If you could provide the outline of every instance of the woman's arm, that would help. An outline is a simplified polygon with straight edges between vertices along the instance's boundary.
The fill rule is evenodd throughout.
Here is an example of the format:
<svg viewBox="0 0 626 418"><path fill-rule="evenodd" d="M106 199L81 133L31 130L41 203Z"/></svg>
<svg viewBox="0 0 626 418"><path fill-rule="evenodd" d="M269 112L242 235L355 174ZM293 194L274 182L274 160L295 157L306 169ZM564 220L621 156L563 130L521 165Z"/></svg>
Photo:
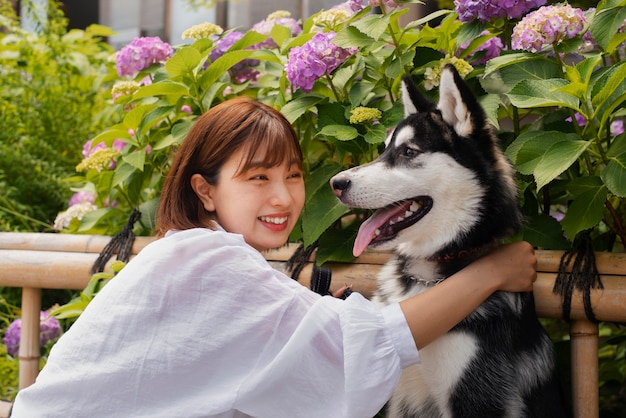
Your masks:
<svg viewBox="0 0 626 418"><path fill-rule="evenodd" d="M537 277L536 270L537 261L532 246L525 241L505 245L476 261L431 289L401 302L400 306L404 314L418 349L422 348L452 328L472 312L495 291L523 292L532 290L533 284Z"/></svg>

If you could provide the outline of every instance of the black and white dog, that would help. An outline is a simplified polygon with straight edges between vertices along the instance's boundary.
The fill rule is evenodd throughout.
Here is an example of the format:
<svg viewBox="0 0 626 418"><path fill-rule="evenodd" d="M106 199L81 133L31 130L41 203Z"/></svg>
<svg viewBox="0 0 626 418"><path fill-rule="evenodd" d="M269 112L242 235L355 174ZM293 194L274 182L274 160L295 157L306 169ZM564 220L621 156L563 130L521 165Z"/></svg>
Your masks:
<svg viewBox="0 0 626 418"><path fill-rule="evenodd" d="M522 221L513 169L499 148L495 135L474 95L452 66L448 66L442 71L438 104L431 102L406 78L402 85L405 117L387 139L385 151L373 162L341 172L331 179L331 186L343 204L353 208L378 209L373 216L362 224L354 245L354 253L357 257L367 247L395 250L395 257L381 269L374 300L381 304L396 302L419 293L445 279L498 245L503 238L510 237L520 228ZM567 416L569 409L557 371L554 346L537 319L532 293L518 294L497 292L455 328L420 351L421 363L406 369L388 406L388 417L547 417L551 418Z"/></svg>

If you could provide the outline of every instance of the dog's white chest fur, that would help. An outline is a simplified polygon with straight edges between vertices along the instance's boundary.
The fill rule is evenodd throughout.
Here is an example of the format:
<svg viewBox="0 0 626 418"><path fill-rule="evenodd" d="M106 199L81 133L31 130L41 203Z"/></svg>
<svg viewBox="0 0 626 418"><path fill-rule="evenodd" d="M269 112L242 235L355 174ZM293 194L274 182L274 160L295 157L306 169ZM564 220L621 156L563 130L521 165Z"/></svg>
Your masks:
<svg viewBox="0 0 626 418"><path fill-rule="evenodd" d="M404 370L390 405L390 412L401 405L405 408L411 408L407 415L417 414L423 409L425 405L434 404L443 418L452 416L447 402L455 386L464 373L467 367L476 354L478 347L476 339L469 334L461 332L450 332L420 350L421 363L411 366ZM396 411L392 416L398 416L403 415Z"/></svg>

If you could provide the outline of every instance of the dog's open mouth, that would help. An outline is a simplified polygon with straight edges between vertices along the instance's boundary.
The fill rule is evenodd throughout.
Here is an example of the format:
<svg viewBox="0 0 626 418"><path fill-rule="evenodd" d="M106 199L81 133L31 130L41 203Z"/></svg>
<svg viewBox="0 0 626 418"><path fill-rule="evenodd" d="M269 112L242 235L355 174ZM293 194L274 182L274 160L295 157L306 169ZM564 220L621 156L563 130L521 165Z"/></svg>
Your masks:
<svg viewBox="0 0 626 418"><path fill-rule="evenodd" d="M395 238L398 232L414 224L426 215L432 207L433 199L425 195L397 202L378 210L368 219L361 225L354 244L353 251L354 256L358 256L364 251L367 246L375 246Z"/></svg>

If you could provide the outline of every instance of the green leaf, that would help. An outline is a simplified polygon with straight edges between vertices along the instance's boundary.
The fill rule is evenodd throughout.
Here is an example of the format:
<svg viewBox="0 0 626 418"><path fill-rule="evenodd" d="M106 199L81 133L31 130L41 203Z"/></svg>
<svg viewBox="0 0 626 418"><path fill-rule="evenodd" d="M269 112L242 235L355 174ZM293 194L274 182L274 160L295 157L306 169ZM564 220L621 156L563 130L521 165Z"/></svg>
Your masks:
<svg viewBox="0 0 626 418"><path fill-rule="evenodd" d="M145 160L145 156L146 154L145 149L140 149L122 157L122 160L137 170L142 171L144 170Z"/></svg>
<svg viewBox="0 0 626 418"><path fill-rule="evenodd" d="M565 80L561 79L550 79L548 80L523 80L513 88L510 92L506 94L512 104L520 108L527 108L550 107L554 106L571 108L578 111L579 105L579 99L575 96L562 92L561 88L569 83Z"/></svg>
<svg viewBox="0 0 626 418"><path fill-rule="evenodd" d="M332 41L332 43L338 46L343 48L362 47L366 47L371 45L374 43L374 39L368 36L356 28L351 26L348 26L339 31L335 37Z"/></svg>
<svg viewBox="0 0 626 418"><path fill-rule="evenodd" d="M567 134L557 131L528 131L518 136L509 146L505 152L506 156L515 164L519 172L526 175L532 174L538 164L547 151L555 142L569 140L573 141L577 140L577 136L572 134Z"/></svg>
<svg viewBox="0 0 626 418"><path fill-rule="evenodd" d="M377 41L378 41L385 32L390 22L390 15L381 15L374 14L365 17L352 23L351 25L357 28L361 32L372 38Z"/></svg>
<svg viewBox="0 0 626 418"><path fill-rule="evenodd" d="M356 228L331 229L322 234L319 240L319 246L317 250L315 259L318 266L331 261L339 262L351 262L355 258L352 251L357 230ZM338 283L334 286L339 287L343 283Z"/></svg>
<svg viewBox="0 0 626 418"><path fill-rule="evenodd" d="M520 53L503 54L488 61L485 67L484 76L487 76L499 70L504 67L520 63L525 63L529 61L542 59L539 55L525 52Z"/></svg>
<svg viewBox="0 0 626 418"><path fill-rule="evenodd" d="M122 215L123 213L121 210L113 208L101 208L94 211L88 212L83 218L79 227L78 232L85 233L90 233L91 230L101 223L112 217Z"/></svg>
<svg viewBox="0 0 626 418"><path fill-rule="evenodd" d="M602 7L596 13L589 28L594 40L608 53L613 53L615 49L623 40L624 34L619 34L618 30L626 18L626 7L622 4L617 3L613 6L605 2Z"/></svg>
<svg viewBox="0 0 626 418"><path fill-rule="evenodd" d="M302 95L292 100L280 109L281 113L286 117L289 122L293 124L297 120L305 113L311 109L311 108L325 100L325 98L320 96L310 95Z"/></svg>
<svg viewBox="0 0 626 418"><path fill-rule="evenodd" d="M599 86L600 90L592 94L592 103L595 108L594 116L599 115L601 120L601 126L606 125L608 119L616 108L626 99L626 61L618 65L612 67L602 75L602 76L594 85L594 87Z"/></svg>
<svg viewBox="0 0 626 418"><path fill-rule="evenodd" d="M483 96L479 97L478 100L480 104L484 110L487 117L488 122L493 125L497 129L499 129L499 125L498 112L500 105L501 101L499 96L495 94L490 94Z"/></svg>
<svg viewBox="0 0 626 418"><path fill-rule="evenodd" d="M174 110L177 106L160 106L149 112L144 116L139 126L140 132L145 133L155 124L161 121Z"/></svg>
<svg viewBox="0 0 626 418"><path fill-rule="evenodd" d="M320 130L319 134L323 136L335 138L341 141L349 141L359 136L358 132L355 128L351 126L341 125L327 125Z"/></svg>
<svg viewBox="0 0 626 418"><path fill-rule="evenodd" d="M602 220L604 211L604 203L606 199L608 191L606 187L602 186L587 191L576 197L568 208L564 218L561 223L564 231L570 239L574 238L578 232L588 229L595 226Z"/></svg>
<svg viewBox="0 0 626 418"><path fill-rule="evenodd" d="M223 75L228 72L230 68L253 55L255 51L249 50L236 50L227 52L209 65L203 74L199 82L202 86L209 86L216 82Z"/></svg>
<svg viewBox="0 0 626 418"><path fill-rule="evenodd" d="M270 32L271 36L275 43L279 46L283 45L291 36L291 30L284 26L275 23Z"/></svg>
<svg viewBox="0 0 626 418"><path fill-rule="evenodd" d="M379 144L384 142L386 138L387 134L386 127L381 124L377 124L379 125L374 125L370 127L364 136L366 142L372 144Z"/></svg>
<svg viewBox="0 0 626 418"><path fill-rule="evenodd" d="M626 152L613 157L612 157L607 166L602 170L601 177L604 183L611 193L620 197L626 197Z"/></svg>
<svg viewBox="0 0 626 418"><path fill-rule="evenodd" d="M167 80L163 81L157 82L146 86L142 86L137 93L134 94L133 99L138 99L147 97L162 96L172 97L174 102L180 97L184 95L189 95L189 87L184 84Z"/></svg>
<svg viewBox="0 0 626 418"><path fill-rule="evenodd" d="M525 80L544 80L560 78L560 67L553 62L543 59L538 59L535 55L534 59L523 59L519 62L516 58L511 61L503 60L497 71L485 73L480 80L482 87L489 93L497 94L510 92L513 87ZM487 67L495 60L497 63L499 56L488 62ZM502 58L510 57L508 54ZM512 55L517 57L517 54ZM522 54L523 57L527 56Z"/></svg>
<svg viewBox="0 0 626 418"><path fill-rule="evenodd" d="M533 247L556 250L564 250L569 248L569 244L566 238L563 236L561 226L555 218L545 214L540 214L530 218L527 225L523 228L522 239L531 243Z"/></svg>
<svg viewBox="0 0 626 418"><path fill-rule="evenodd" d="M193 125L193 121L186 120L182 120L173 125L171 133L173 138L174 143L178 145L182 143L184 139ZM155 146L155 149L159 149L159 148ZM162 144L158 144L159 147Z"/></svg>
<svg viewBox="0 0 626 418"><path fill-rule="evenodd" d="M328 183L330 179L336 172L328 169L313 171L311 175L318 178L314 181L309 181L314 185L320 185L311 192L307 189L307 200L302 215L302 224L304 245L308 246L317 241L323 232L328 228L346 212L346 207L337 199ZM322 183L325 187L321 187Z"/></svg>
<svg viewBox="0 0 626 418"><path fill-rule="evenodd" d="M570 167L588 147L590 143L586 141L575 140L577 141L560 141L553 144L541 159L535 168L533 173L536 181L538 190L547 184Z"/></svg>
<svg viewBox="0 0 626 418"><path fill-rule="evenodd" d="M124 116L123 123L124 121L124 126L128 129L132 129L133 131L137 131L139 126L143 120L145 114L150 111L154 109L157 105L152 104L148 105L142 105L134 107L128 112Z"/></svg>
<svg viewBox="0 0 626 418"><path fill-rule="evenodd" d="M132 165L124 161L120 164L118 164L115 170L112 182L112 187L118 186L124 183L137 169Z"/></svg>
<svg viewBox="0 0 626 418"><path fill-rule="evenodd" d="M203 57L197 49L190 46L185 46L177 51L172 57L165 62L165 69L171 76L179 76L192 73Z"/></svg>

